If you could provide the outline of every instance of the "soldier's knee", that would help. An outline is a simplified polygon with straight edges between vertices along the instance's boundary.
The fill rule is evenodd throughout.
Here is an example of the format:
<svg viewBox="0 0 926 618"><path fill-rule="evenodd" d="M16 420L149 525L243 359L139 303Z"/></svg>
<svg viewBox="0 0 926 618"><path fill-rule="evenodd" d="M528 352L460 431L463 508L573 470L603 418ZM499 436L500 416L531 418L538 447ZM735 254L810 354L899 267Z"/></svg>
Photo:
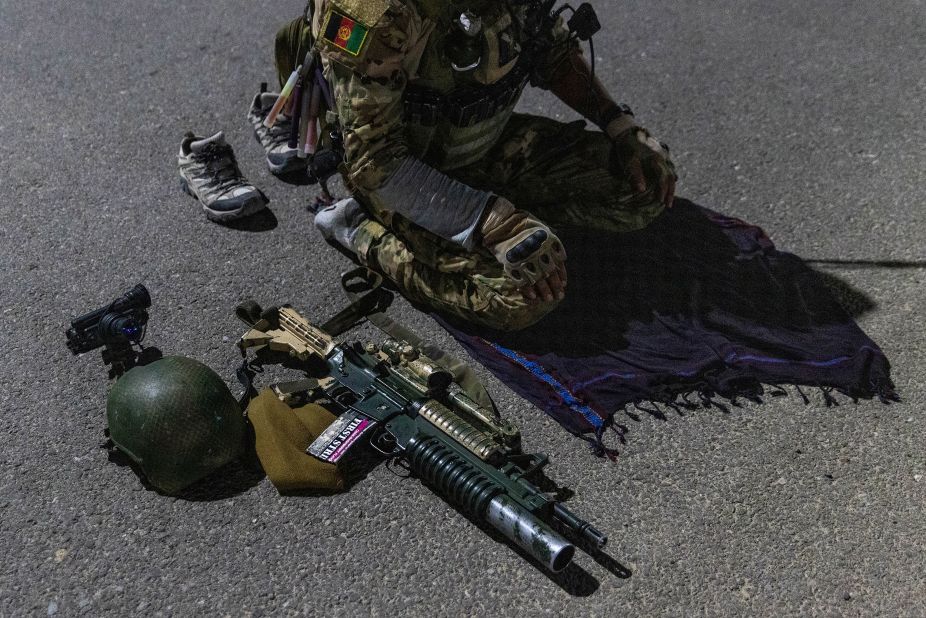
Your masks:
<svg viewBox="0 0 926 618"><path fill-rule="evenodd" d="M602 197L601 206L605 208L605 213L597 220L598 228L604 231L623 233L632 232L646 228L660 216L666 207L660 202L654 190L650 189L640 194L632 194L630 189L619 180L615 180L614 189L609 195Z"/></svg>
<svg viewBox="0 0 926 618"><path fill-rule="evenodd" d="M480 316L480 320L487 326L496 330L507 331L515 331L524 329L535 324L559 306L561 301L557 299L550 301L543 301L533 304L527 301L520 292L514 292L508 295L496 297L496 302L492 303Z"/></svg>

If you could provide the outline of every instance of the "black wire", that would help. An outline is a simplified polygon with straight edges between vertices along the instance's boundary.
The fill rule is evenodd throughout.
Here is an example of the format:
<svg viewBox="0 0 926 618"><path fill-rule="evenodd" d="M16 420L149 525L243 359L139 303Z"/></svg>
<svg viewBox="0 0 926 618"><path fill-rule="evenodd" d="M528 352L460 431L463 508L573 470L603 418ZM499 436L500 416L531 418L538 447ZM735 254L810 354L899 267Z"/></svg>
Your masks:
<svg viewBox="0 0 926 618"><path fill-rule="evenodd" d="M595 92L596 66L596 59L593 36L588 38L590 60L590 73L587 80L586 106L591 109L593 106L592 98L598 98ZM557 9L553 14L554 17L559 17L567 10L572 12L572 14L576 14L576 9L569 4L565 4ZM569 45L573 44L579 40L577 35L571 33L569 38L561 42L554 45L551 50L561 45Z"/></svg>
<svg viewBox="0 0 926 618"><path fill-rule="evenodd" d="M594 82L596 71L596 59L594 47L593 37L590 37L588 43L589 43L590 63L591 74L589 83L590 87Z"/></svg>
<svg viewBox="0 0 926 618"><path fill-rule="evenodd" d="M596 64L596 60L593 39L593 37L589 37L588 44L589 44L590 62L590 73L588 80L587 106L591 107L592 102L591 100L593 95L598 98L594 90L595 86ZM596 115L598 113L596 109Z"/></svg>
<svg viewBox="0 0 926 618"><path fill-rule="evenodd" d="M593 98L598 98L595 92L596 64L593 37L589 37L590 72L587 78L586 105L590 110L593 106ZM551 52L562 46L571 46L580 40L575 33L570 33L569 37L562 41L553 44L547 51ZM568 3L560 7L555 11L549 14L551 17L558 18L567 10L575 14L577 10ZM505 0L505 4L509 11L515 17L518 29L523 36L524 28L524 23L517 17L517 13L512 8L510 0ZM525 43L532 46L543 33L538 33L528 38ZM540 1L527 10L539 10L543 8L544 3Z"/></svg>

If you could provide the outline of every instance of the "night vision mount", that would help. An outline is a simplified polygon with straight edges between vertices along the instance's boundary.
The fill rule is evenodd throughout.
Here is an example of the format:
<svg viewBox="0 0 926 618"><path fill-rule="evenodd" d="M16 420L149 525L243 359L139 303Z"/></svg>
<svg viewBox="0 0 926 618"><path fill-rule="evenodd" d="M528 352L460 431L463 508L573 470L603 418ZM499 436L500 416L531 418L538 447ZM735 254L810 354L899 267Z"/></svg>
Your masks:
<svg viewBox="0 0 926 618"><path fill-rule="evenodd" d="M102 356L104 363L110 366L109 378L119 377L137 364L144 364L143 360L146 356L161 355L155 348L143 349L140 344L144 338L149 317L147 310L151 305L150 294L143 284L138 284L128 292L102 307L72 320L71 326L66 332L68 349L75 355L82 354L103 347Z"/></svg>
<svg viewBox="0 0 926 618"><path fill-rule="evenodd" d="M564 6L560 11L568 9L573 10L573 14L567 22L568 29L581 41L588 41L601 30L602 26L594 8L590 3L584 2L576 10L568 5Z"/></svg>

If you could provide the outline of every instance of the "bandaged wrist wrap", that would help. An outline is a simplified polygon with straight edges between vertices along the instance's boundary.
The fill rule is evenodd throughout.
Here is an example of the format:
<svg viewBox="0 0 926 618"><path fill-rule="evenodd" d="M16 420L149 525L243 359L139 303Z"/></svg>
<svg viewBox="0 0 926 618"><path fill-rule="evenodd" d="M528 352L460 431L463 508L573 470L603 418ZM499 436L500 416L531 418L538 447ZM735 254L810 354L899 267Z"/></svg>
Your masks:
<svg viewBox="0 0 926 618"><path fill-rule="evenodd" d="M492 193L475 189L455 180L414 158L408 157L376 193L386 207L416 224L445 239L458 244L470 251L476 245L475 232L486 206L492 197Z"/></svg>
<svg viewBox="0 0 926 618"><path fill-rule="evenodd" d="M615 139L637 126L632 117L624 116L610 122L605 128L605 132L611 139Z"/></svg>
<svg viewBox="0 0 926 618"><path fill-rule="evenodd" d="M615 104L602 114L601 123L601 127L604 132L613 139L630 129L636 126L632 110L626 105L619 105Z"/></svg>

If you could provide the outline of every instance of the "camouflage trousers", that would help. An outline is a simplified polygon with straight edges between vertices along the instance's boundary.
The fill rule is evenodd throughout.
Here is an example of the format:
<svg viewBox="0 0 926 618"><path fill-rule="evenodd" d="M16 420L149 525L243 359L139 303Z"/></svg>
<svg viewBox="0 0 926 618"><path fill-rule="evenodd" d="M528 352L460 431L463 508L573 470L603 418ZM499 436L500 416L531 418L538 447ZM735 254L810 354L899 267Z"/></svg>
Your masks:
<svg viewBox="0 0 926 618"><path fill-rule="evenodd" d="M478 189L491 191L512 201L519 208L530 212L555 229L577 227L624 233L642 228L658 216L663 208L652 192L635 195L626 179L616 171L611 158L611 142L602 132L585 130L585 122L562 123L548 118L514 114L500 138L481 161L449 172L452 177ZM500 264L486 250L467 251L398 216L383 212L372 212L377 220L361 227L357 236L358 259L387 277L413 303L475 324L501 330L518 330L536 322L557 306L557 301L530 304L521 293L515 281L505 275ZM302 17L284 26L275 37L275 58L281 84L311 46L311 31Z"/></svg>
<svg viewBox="0 0 926 618"><path fill-rule="evenodd" d="M611 160L611 142L602 132L585 130L583 122L563 123L547 118L516 114L510 120L500 140L480 162L449 172L452 177L473 187L502 195L555 229L584 228L613 232L628 232L646 227L664 209L652 192L634 194L624 176L616 172ZM501 330L517 330L535 323L557 306L558 301L530 304L521 293L516 282L505 275L500 264L486 250L467 251L402 218L374 212L385 226L367 225L358 234L359 259L389 278L410 301L478 325Z"/></svg>

